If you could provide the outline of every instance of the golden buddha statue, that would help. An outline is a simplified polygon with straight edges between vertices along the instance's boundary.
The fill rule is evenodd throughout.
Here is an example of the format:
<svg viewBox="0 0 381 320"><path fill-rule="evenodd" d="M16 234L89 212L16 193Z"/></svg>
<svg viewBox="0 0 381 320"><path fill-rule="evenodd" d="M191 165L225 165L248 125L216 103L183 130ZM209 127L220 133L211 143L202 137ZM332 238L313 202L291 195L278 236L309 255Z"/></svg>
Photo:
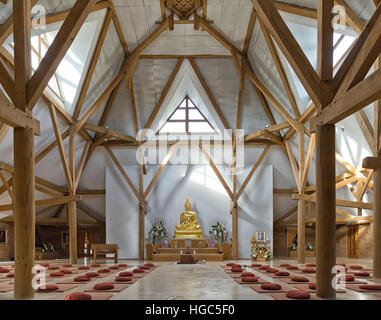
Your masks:
<svg viewBox="0 0 381 320"><path fill-rule="evenodd" d="M191 204L188 198L185 204L185 212L181 213L180 218L180 225L177 225L175 231L175 239L185 239L189 238L198 239L202 239L202 231L201 226L196 224L197 220L197 216L195 212L191 211Z"/></svg>

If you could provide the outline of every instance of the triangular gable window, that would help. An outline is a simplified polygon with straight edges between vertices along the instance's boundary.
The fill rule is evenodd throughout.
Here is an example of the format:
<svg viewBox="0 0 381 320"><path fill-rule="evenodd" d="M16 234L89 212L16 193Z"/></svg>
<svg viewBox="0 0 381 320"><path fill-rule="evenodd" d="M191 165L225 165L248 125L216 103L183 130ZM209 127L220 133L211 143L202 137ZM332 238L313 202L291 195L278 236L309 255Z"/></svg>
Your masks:
<svg viewBox="0 0 381 320"><path fill-rule="evenodd" d="M161 128L158 132L158 134L209 134L207 135L218 134L214 128L206 118L191 100L187 95L181 103L169 117L166 122Z"/></svg>

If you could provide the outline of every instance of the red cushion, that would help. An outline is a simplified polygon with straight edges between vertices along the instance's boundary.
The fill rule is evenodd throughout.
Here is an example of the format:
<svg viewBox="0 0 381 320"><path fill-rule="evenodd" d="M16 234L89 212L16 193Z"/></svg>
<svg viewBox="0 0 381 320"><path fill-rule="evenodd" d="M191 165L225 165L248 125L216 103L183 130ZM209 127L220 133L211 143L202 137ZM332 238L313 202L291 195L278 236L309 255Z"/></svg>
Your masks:
<svg viewBox="0 0 381 320"><path fill-rule="evenodd" d="M47 284L44 286L38 287L37 292L49 292L58 290L60 288L56 285L51 285Z"/></svg>
<svg viewBox="0 0 381 320"><path fill-rule="evenodd" d="M358 272L353 274L356 276L367 277L368 277L371 275L367 272Z"/></svg>
<svg viewBox="0 0 381 320"><path fill-rule="evenodd" d="M49 265L48 270L56 270L61 269L57 266L50 266Z"/></svg>
<svg viewBox="0 0 381 320"><path fill-rule="evenodd" d="M119 272L119 277L129 277L133 276L133 273L131 272L121 272L120 274Z"/></svg>
<svg viewBox="0 0 381 320"><path fill-rule="evenodd" d="M316 290L316 283L309 283L308 285L309 289L314 290Z"/></svg>
<svg viewBox="0 0 381 320"><path fill-rule="evenodd" d="M133 273L144 273L144 270L140 269L135 269L134 268Z"/></svg>
<svg viewBox="0 0 381 320"><path fill-rule="evenodd" d="M237 267L241 268L241 265L239 264L235 264L235 263L231 266L233 267Z"/></svg>
<svg viewBox="0 0 381 320"><path fill-rule="evenodd" d="M242 269L238 268L233 268L232 267L231 272L239 273L242 272Z"/></svg>
<svg viewBox="0 0 381 320"><path fill-rule="evenodd" d="M102 265L98 264L92 264L91 267L100 267Z"/></svg>
<svg viewBox="0 0 381 320"><path fill-rule="evenodd" d="M72 267L72 264L63 264L62 267L67 268Z"/></svg>
<svg viewBox="0 0 381 320"><path fill-rule="evenodd" d="M280 267L287 267L291 265L288 264L281 264Z"/></svg>
<svg viewBox="0 0 381 320"><path fill-rule="evenodd" d="M350 269L358 270L362 270L363 268L363 267L358 265L357 265L350 266Z"/></svg>
<svg viewBox="0 0 381 320"><path fill-rule="evenodd" d="M62 272L65 274L72 274L72 271L71 270L63 269L59 271Z"/></svg>
<svg viewBox="0 0 381 320"><path fill-rule="evenodd" d="M75 280L73 281L78 282L87 282L91 280L91 279L86 276L79 276L73 279Z"/></svg>
<svg viewBox="0 0 381 320"><path fill-rule="evenodd" d="M381 285L360 285L359 288L365 290L372 290L377 291L381 290Z"/></svg>
<svg viewBox="0 0 381 320"><path fill-rule="evenodd" d="M140 266L139 269L146 270L151 269L149 267L145 266Z"/></svg>
<svg viewBox="0 0 381 320"><path fill-rule="evenodd" d="M66 296L64 300L92 300L92 299L91 295L83 293L84 292L75 292Z"/></svg>
<svg viewBox="0 0 381 320"><path fill-rule="evenodd" d="M243 272L241 275L241 277L254 277L254 274L250 272Z"/></svg>
<svg viewBox="0 0 381 320"><path fill-rule="evenodd" d="M297 270L300 269L296 266L287 266L286 269L291 270Z"/></svg>
<svg viewBox="0 0 381 320"><path fill-rule="evenodd" d="M252 264L251 266L255 268L257 267L261 267L263 265L259 264Z"/></svg>
<svg viewBox="0 0 381 320"><path fill-rule="evenodd" d="M268 273L275 273L279 272L279 270L274 268L270 268L265 271Z"/></svg>
<svg viewBox="0 0 381 320"><path fill-rule="evenodd" d="M43 267L49 267L49 264L47 263L41 263L40 265Z"/></svg>
<svg viewBox="0 0 381 320"><path fill-rule="evenodd" d="M293 276L291 279L292 281L297 282L309 282L309 280L307 278L298 276Z"/></svg>
<svg viewBox="0 0 381 320"><path fill-rule="evenodd" d="M128 267L128 265L126 264L119 264L118 266L122 268Z"/></svg>
<svg viewBox="0 0 381 320"><path fill-rule="evenodd" d="M86 273L85 276L89 278L95 277L99 277L100 275L96 272L88 272L90 273Z"/></svg>
<svg viewBox="0 0 381 320"><path fill-rule="evenodd" d="M82 270L87 270L91 268L88 266L79 266L79 268L77 269Z"/></svg>
<svg viewBox="0 0 381 320"><path fill-rule="evenodd" d="M151 263L146 263L145 266L152 267L156 266L155 265Z"/></svg>
<svg viewBox="0 0 381 320"><path fill-rule="evenodd" d="M98 273L109 273L112 272L108 269L100 269L99 268Z"/></svg>
<svg viewBox="0 0 381 320"><path fill-rule="evenodd" d="M241 282L251 282L249 283L254 282L258 282L258 279L255 277L244 277L240 279L243 281Z"/></svg>
<svg viewBox="0 0 381 320"><path fill-rule="evenodd" d="M120 282L128 282L132 281L132 278L130 277L117 277L116 276L115 281Z"/></svg>
<svg viewBox="0 0 381 320"><path fill-rule="evenodd" d="M109 269L114 270L120 269L119 268L119 266L115 265L114 266L110 266Z"/></svg>
<svg viewBox="0 0 381 320"><path fill-rule="evenodd" d="M346 275L345 277L345 281L350 282L351 282L355 281L355 277L351 275Z"/></svg>
<svg viewBox="0 0 381 320"><path fill-rule="evenodd" d="M316 264L306 264L306 267L316 267Z"/></svg>
<svg viewBox="0 0 381 320"><path fill-rule="evenodd" d="M1 268L0 271L0 273L8 273L11 271L9 269L5 268Z"/></svg>
<svg viewBox="0 0 381 320"><path fill-rule="evenodd" d="M261 288L265 290L281 290L281 285L274 283L263 283L265 284L261 284Z"/></svg>
<svg viewBox="0 0 381 320"><path fill-rule="evenodd" d="M110 290L114 288L114 285L113 284L108 282L103 282L105 283L100 283L95 285L93 288L95 290Z"/></svg>
<svg viewBox="0 0 381 320"><path fill-rule="evenodd" d="M274 274L277 276L289 276L290 275L289 272L278 272Z"/></svg>
<svg viewBox="0 0 381 320"><path fill-rule="evenodd" d="M229 266L227 267L232 266L235 264L233 263L227 263L226 266Z"/></svg>
<svg viewBox="0 0 381 320"><path fill-rule="evenodd" d="M54 272L49 275L52 277L61 277L65 276L65 273L64 273L60 271L58 272Z"/></svg>
<svg viewBox="0 0 381 320"><path fill-rule="evenodd" d="M14 277L14 273L9 273L9 275L8 273L6 277L11 278L12 278Z"/></svg>
<svg viewBox="0 0 381 320"><path fill-rule="evenodd" d="M270 269L270 266L262 266L258 268L261 270L265 270Z"/></svg>
<svg viewBox="0 0 381 320"><path fill-rule="evenodd" d="M306 300L311 298L311 296L308 292L297 290L291 290L287 292L286 296L291 299L301 299Z"/></svg>
<svg viewBox="0 0 381 320"><path fill-rule="evenodd" d="M303 273L313 274L317 272L313 269L303 269L302 272Z"/></svg>

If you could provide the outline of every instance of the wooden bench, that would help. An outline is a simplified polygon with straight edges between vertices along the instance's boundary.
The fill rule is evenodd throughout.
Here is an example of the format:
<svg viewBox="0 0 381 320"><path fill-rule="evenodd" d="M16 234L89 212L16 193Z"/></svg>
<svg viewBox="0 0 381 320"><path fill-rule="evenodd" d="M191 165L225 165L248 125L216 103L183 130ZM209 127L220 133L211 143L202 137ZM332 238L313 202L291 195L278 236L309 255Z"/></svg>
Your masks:
<svg viewBox="0 0 381 320"><path fill-rule="evenodd" d="M94 263L96 263L97 254L98 256L100 255L104 256L104 259L114 259L115 263L118 263L118 245L116 244L92 244L90 248L94 251L93 252ZM108 254L115 255L112 257L107 257Z"/></svg>

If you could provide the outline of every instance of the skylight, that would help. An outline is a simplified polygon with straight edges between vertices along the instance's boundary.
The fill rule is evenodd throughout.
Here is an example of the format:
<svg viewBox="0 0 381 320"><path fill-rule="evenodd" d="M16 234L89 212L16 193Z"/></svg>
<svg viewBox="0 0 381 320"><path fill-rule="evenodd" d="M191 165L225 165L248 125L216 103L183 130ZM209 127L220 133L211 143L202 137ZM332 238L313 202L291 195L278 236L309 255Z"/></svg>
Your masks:
<svg viewBox="0 0 381 320"><path fill-rule="evenodd" d="M179 106L175 110L169 117L166 122L159 131L158 134L217 134L216 130L213 127L188 96L186 96Z"/></svg>

